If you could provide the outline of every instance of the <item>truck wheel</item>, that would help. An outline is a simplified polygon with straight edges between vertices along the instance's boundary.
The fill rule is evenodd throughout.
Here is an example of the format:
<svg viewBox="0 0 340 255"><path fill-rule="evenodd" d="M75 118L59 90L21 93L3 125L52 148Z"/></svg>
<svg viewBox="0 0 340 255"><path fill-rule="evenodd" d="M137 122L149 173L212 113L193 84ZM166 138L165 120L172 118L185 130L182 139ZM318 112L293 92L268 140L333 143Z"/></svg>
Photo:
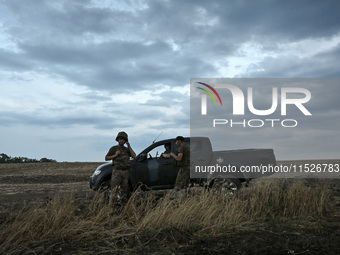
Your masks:
<svg viewBox="0 0 340 255"><path fill-rule="evenodd" d="M235 178L223 178L225 179L219 178L215 178L217 179L213 179L213 183L208 186L212 187L215 190L225 195L237 195L238 192L242 185L239 179Z"/></svg>
<svg viewBox="0 0 340 255"><path fill-rule="evenodd" d="M98 189L99 192L106 192L110 189L111 183L110 184L111 180L107 180L109 181L102 181Z"/></svg>

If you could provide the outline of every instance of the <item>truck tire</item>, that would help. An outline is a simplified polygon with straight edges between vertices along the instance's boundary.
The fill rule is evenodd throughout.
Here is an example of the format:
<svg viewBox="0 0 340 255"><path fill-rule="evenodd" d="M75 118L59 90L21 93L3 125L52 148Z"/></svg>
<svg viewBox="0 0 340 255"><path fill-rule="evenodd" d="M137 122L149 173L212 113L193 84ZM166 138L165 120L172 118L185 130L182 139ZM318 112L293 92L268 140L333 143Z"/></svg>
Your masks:
<svg viewBox="0 0 340 255"><path fill-rule="evenodd" d="M99 186L98 189L99 192L108 192L106 191L110 190L111 186L110 188L111 184L111 178L107 178L103 180L102 180L98 183L101 183L97 186Z"/></svg>

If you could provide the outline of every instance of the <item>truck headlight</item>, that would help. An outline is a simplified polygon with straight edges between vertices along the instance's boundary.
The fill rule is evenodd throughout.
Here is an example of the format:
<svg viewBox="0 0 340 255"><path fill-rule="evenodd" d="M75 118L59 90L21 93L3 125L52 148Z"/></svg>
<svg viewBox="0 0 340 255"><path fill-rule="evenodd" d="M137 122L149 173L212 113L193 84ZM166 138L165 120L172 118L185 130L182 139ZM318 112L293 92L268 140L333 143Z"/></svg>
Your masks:
<svg viewBox="0 0 340 255"><path fill-rule="evenodd" d="M101 172L101 170L100 169L96 169L93 175L95 176L100 174Z"/></svg>

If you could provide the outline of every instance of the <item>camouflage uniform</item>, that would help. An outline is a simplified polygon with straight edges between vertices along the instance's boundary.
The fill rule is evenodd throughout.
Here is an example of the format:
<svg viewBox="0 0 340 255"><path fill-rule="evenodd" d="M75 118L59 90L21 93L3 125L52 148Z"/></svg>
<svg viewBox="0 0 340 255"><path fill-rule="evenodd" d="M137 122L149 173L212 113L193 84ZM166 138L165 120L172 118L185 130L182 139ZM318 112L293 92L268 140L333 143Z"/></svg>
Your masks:
<svg viewBox="0 0 340 255"><path fill-rule="evenodd" d="M180 165L180 169L177 176L176 180L175 187L176 190L188 188L187 187L190 181L190 150L189 146L184 143L179 147L178 152L183 154L182 159L179 163Z"/></svg>
<svg viewBox="0 0 340 255"><path fill-rule="evenodd" d="M128 198L128 188L129 190L128 183L128 170L129 170L131 166L130 161L131 154L128 148L124 146L117 145L112 147L111 147L109 151L106 156L110 156L114 155L117 151L120 151L120 153L113 161L113 167L111 180L112 198L117 199L119 194L120 197L121 195L122 202L126 202ZM116 141L117 139L118 141L118 135L117 137ZM120 187L120 191L119 193L119 189Z"/></svg>

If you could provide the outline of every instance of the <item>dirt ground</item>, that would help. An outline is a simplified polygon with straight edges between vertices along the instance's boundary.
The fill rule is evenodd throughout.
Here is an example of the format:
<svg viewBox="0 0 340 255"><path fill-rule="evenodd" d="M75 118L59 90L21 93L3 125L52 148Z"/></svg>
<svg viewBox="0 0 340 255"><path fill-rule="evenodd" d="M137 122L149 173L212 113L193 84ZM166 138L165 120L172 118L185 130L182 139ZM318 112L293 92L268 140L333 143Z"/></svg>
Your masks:
<svg viewBox="0 0 340 255"><path fill-rule="evenodd" d="M174 242L166 238L160 243L155 243L130 250L137 253L152 254L269 254L340 254L340 229L339 218L331 222L326 222L321 225L317 223L309 223L297 232L295 223L287 224L285 233L282 233L283 226L273 225L258 226L250 231L239 230L234 234L230 231L224 235L200 237L187 236L183 233L178 232L180 238ZM15 209L19 205L32 203L50 199L56 195L62 196L72 194L84 201L90 201L96 193L89 188L89 178L97 167L103 163L97 162L78 162L66 163L37 163L15 164L0 164L0 205ZM332 179L318 179L318 181L329 183L332 188L332 196L340 209L340 179ZM281 246L275 250L275 241L279 238L283 239L293 249L283 251ZM278 162L279 164L306 163L302 161L296 162L289 161L285 162ZM68 255L76 251L70 247ZM332 163L340 163L340 160L336 160ZM56 252L50 254L61 254Z"/></svg>
<svg viewBox="0 0 340 255"><path fill-rule="evenodd" d="M0 164L0 203L2 204L21 203L50 198L56 195L64 195L73 193L82 198L93 197L94 193L89 187L89 178L97 167L103 163L89 162L78 162L66 163L28 163L24 164L20 163L8 164Z"/></svg>
<svg viewBox="0 0 340 255"><path fill-rule="evenodd" d="M44 199L48 199L57 195L63 196L71 193L80 198L92 198L96 192L89 189L89 178L97 167L104 163L102 162L63 162L59 163L26 163L0 164L0 204L21 203ZM338 178L331 178L317 179L317 181L331 183L335 195L334 199L340 204L340 173L333 173L333 176L338 176ZM307 162L310 164L325 163L340 164L340 160L311 160L307 161L278 161L278 165L285 165L289 166L292 164L298 166ZM276 175L280 177L298 178L298 174ZM305 177L309 175L302 175Z"/></svg>

